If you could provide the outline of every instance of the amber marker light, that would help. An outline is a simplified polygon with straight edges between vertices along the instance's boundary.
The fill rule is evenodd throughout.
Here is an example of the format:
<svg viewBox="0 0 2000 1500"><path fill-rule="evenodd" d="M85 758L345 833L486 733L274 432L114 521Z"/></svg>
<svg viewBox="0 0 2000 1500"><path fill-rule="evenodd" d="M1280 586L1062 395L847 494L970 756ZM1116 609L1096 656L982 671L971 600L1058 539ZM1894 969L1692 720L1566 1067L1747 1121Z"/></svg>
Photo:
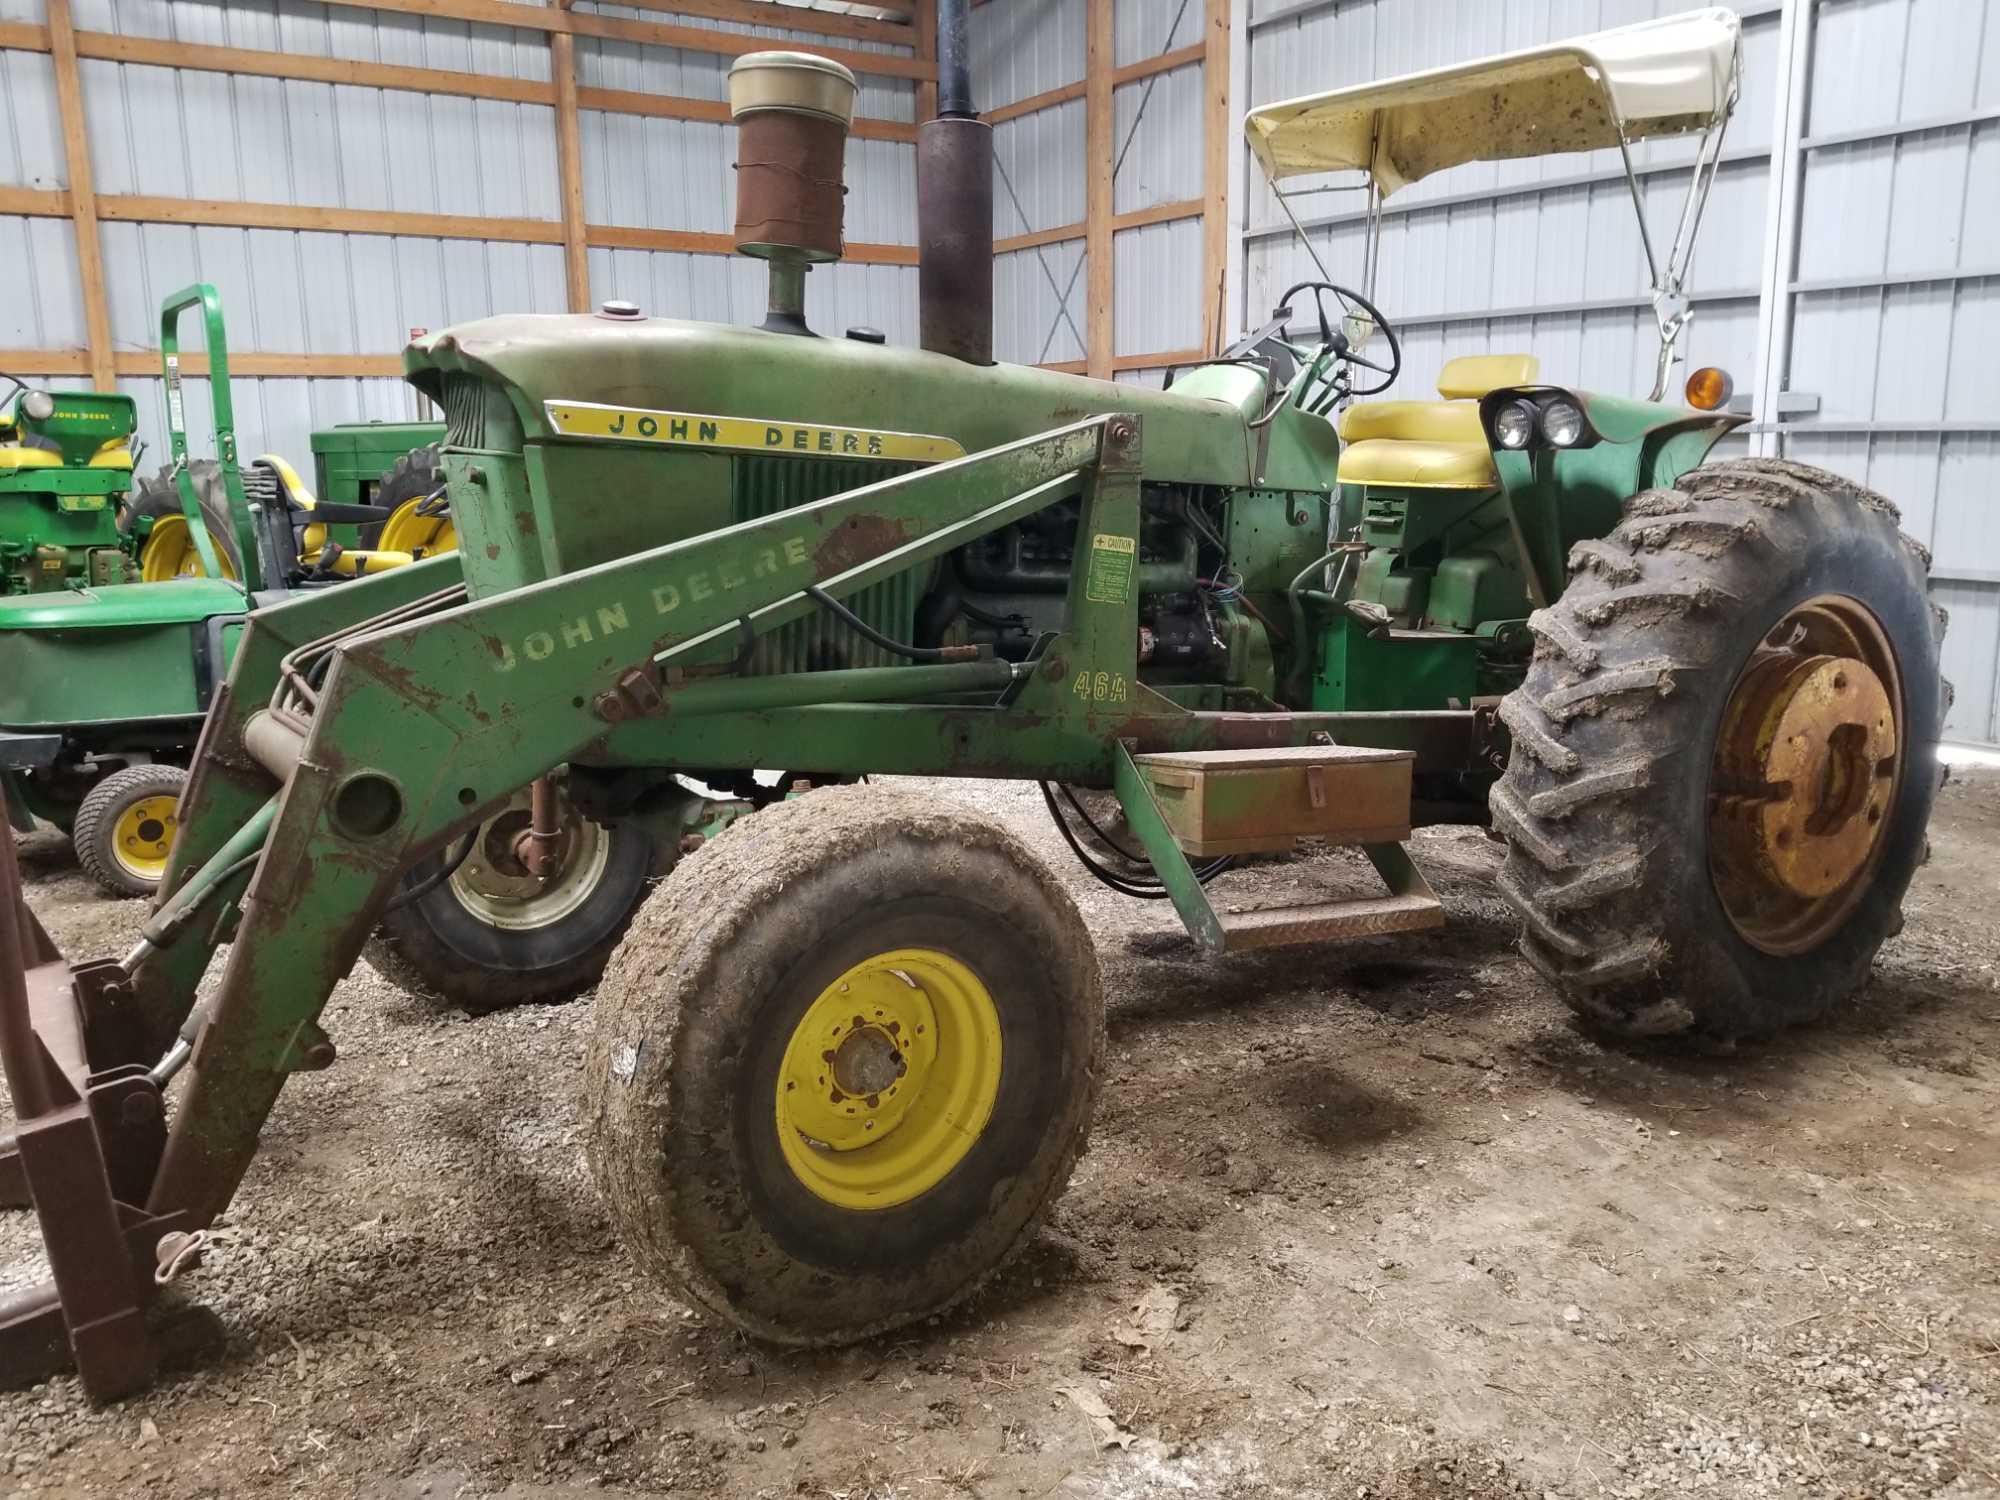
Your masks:
<svg viewBox="0 0 2000 1500"><path fill-rule="evenodd" d="M1687 380L1685 390L1687 405L1700 410L1715 411L1722 409L1734 393L1733 380L1726 371L1718 367L1703 367L1694 371Z"/></svg>

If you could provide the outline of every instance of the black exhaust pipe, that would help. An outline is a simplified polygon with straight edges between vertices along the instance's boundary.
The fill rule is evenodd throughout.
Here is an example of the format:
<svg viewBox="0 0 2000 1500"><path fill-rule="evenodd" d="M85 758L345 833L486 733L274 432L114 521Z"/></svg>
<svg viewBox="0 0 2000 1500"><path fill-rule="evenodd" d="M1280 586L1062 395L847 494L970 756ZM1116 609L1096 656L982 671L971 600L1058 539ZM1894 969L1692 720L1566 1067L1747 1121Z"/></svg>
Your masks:
<svg viewBox="0 0 2000 1500"><path fill-rule="evenodd" d="M993 226L993 159L991 126L977 118L971 92L968 0L937 0L938 118L920 124L917 156L920 324L921 347L977 364L992 364Z"/></svg>

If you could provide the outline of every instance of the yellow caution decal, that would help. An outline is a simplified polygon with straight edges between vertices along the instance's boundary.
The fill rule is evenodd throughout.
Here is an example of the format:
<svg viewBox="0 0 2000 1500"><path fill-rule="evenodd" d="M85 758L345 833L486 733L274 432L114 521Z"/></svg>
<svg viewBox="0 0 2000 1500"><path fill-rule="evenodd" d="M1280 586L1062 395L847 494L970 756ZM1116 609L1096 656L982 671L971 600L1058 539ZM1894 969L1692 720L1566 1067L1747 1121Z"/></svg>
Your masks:
<svg viewBox="0 0 2000 1500"><path fill-rule="evenodd" d="M544 409L554 430L566 436L607 439L683 447L911 462L938 462L965 456L960 443L944 436L634 408L579 402L547 401Z"/></svg>

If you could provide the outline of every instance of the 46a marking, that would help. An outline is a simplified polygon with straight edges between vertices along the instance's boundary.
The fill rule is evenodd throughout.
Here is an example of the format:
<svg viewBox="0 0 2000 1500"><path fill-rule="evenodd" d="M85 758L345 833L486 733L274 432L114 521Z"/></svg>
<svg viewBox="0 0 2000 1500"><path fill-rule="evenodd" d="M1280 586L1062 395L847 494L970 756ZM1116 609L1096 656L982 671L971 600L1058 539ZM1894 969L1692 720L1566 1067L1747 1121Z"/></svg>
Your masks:
<svg viewBox="0 0 2000 1500"><path fill-rule="evenodd" d="M1121 673L1079 671L1072 685L1072 693L1084 702L1102 702L1125 703L1128 696L1126 681Z"/></svg>

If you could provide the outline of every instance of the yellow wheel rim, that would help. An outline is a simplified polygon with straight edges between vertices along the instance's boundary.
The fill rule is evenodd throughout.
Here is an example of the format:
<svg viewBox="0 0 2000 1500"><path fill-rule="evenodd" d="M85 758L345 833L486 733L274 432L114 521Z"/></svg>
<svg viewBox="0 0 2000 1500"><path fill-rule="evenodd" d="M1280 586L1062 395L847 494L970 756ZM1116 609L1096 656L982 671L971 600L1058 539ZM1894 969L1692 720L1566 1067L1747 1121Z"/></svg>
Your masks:
<svg viewBox="0 0 2000 1500"><path fill-rule="evenodd" d="M114 829L114 856L121 867L135 877L156 882L164 875L177 824L177 798L169 794L154 794L136 800L119 814Z"/></svg>
<svg viewBox="0 0 2000 1500"><path fill-rule="evenodd" d="M458 549L455 529L449 513L419 514L422 499L412 499L399 506L385 523L375 547L383 551L408 553L418 558L443 554Z"/></svg>
<svg viewBox="0 0 2000 1500"><path fill-rule="evenodd" d="M198 550L183 515L167 515L155 521L141 552L140 573L143 582L163 582L185 577L206 576ZM217 556L225 578L235 580L238 573L218 541Z"/></svg>
<svg viewBox="0 0 2000 1500"><path fill-rule="evenodd" d="M989 1123L1001 1081L1002 1045L998 1011L986 986L965 963L938 950L909 948L888 951L853 966L821 992L798 1023L784 1053L775 1091L777 1133L785 1160L804 1187L829 1203L852 1210L882 1210L910 1201L938 1184L964 1159Z"/></svg>

